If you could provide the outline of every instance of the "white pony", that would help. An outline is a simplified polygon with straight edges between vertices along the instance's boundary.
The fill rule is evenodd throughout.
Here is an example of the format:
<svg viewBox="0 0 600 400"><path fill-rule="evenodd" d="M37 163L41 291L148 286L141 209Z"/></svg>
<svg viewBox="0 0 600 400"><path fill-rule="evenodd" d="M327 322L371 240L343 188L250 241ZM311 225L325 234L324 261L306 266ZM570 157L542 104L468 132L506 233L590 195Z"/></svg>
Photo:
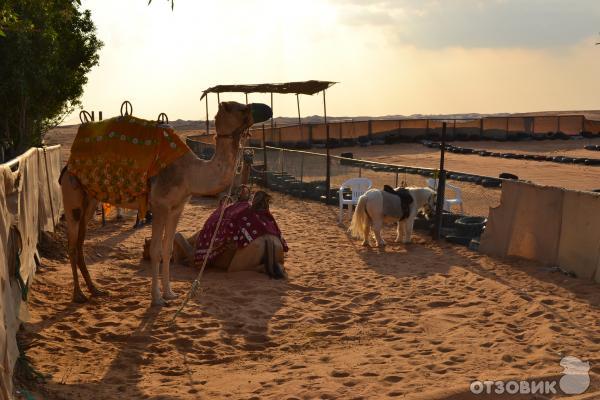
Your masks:
<svg viewBox="0 0 600 400"><path fill-rule="evenodd" d="M378 246L383 247L385 243L381 236L381 232L384 222L390 222L397 221L397 234L395 242L399 242L401 226L403 226L403 243L410 243L415 219L419 210L423 209L425 215L429 218L435 207L436 192L430 188L409 187L404 190L400 188L393 189L388 187L387 190L371 189L360 196L349 230L353 236L363 239L362 245L369 246L370 227L373 229ZM392 190L400 194L392 194ZM406 202L403 208L401 202Z"/></svg>

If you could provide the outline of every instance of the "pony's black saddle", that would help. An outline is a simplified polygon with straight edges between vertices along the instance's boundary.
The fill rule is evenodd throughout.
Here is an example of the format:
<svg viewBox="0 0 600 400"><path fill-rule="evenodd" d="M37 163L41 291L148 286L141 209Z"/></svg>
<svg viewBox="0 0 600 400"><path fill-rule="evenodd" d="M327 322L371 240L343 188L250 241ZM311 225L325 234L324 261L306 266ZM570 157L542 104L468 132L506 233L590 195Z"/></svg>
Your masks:
<svg viewBox="0 0 600 400"><path fill-rule="evenodd" d="M408 217L410 213L410 205L414 201L408 189L402 188L395 189L388 185L384 185L384 191L398 196L401 200L402 216L402 220Z"/></svg>

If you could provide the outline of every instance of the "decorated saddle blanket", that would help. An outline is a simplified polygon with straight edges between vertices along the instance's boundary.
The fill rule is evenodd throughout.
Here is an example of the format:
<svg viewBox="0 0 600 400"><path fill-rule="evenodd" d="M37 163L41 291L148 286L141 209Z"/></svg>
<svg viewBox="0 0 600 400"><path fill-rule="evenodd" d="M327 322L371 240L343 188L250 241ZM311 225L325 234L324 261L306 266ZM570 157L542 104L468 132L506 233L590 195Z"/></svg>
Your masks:
<svg viewBox="0 0 600 400"><path fill-rule="evenodd" d="M214 244L208 259L209 263L225 251L226 244L232 242L236 244L238 249L245 247L252 241L264 235L269 234L280 238L284 251L289 251L288 246L274 218L270 212L265 210L253 210L249 202L239 202L226 206L221 224L215 238ZM197 266L201 266L206 258L209 246L217 225L222 207L218 207L207 220L197 237L195 249L195 262Z"/></svg>
<svg viewBox="0 0 600 400"><path fill-rule="evenodd" d="M183 155L191 151L170 126L129 116L121 116L94 123L85 123L81 125L71 148L71 152L67 167L69 172L77 177L90 195L100 201L117 205L137 202L141 215L145 215L148 203L149 179L157 174L165 167Z"/></svg>

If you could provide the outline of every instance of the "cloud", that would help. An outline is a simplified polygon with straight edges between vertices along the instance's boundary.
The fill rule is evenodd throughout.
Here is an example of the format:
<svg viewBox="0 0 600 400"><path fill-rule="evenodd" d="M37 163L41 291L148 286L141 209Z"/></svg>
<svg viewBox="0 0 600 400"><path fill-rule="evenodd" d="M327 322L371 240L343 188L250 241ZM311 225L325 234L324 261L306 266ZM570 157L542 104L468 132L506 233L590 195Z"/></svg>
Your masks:
<svg viewBox="0 0 600 400"><path fill-rule="evenodd" d="M446 0L442 1L426 0L330 0L339 9L339 18L342 23L354 28L375 28L383 31L390 40L396 40L407 45L430 48L461 47L472 48L509 47L532 48L546 48L574 44L597 34L600 29L600 2L593 0L562 1L556 0Z"/></svg>

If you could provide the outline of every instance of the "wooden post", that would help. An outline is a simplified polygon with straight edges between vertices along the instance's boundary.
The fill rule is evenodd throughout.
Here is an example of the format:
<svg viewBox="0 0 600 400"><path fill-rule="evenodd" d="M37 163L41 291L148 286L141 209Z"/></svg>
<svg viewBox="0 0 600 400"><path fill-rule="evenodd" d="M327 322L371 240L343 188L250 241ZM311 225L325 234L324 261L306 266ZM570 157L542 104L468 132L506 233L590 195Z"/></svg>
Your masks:
<svg viewBox="0 0 600 400"><path fill-rule="evenodd" d="M297 100L298 119L300 134L301 141L303 141L304 137L303 136L303 130L301 118L300 105L299 98L299 94L296 94Z"/></svg>
<svg viewBox="0 0 600 400"><path fill-rule="evenodd" d="M267 161L267 156L266 139L265 126L263 122L262 126L262 130L263 148L263 158L264 178L264 185L267 189L268 187L268 177L267 170L268 172Z"/></svg>
<svg viewBox="0 0 600 400"><path fill-rule="evenodd" d="M273 94L271 91L270 96L270 104L272 112L271 125L271 137L273 140L274 136L274 117L275 119L273 104Z"/></svg>
<svg viewBox="0 0 600 400"><path fill-rule="evenodd" d="M444 202L445 190L445 185L446 173L444 169L445 147L446 141L446 137L447 123L443 121L442 129L441 146L440 151L440 161L439 174L437 188L437 197L435 222L432 237L436 240L440 239L441 237L442 218Z"/></svg>
<svg viewBox="0 0 600 400"><path fill-rule="evenodd" d="M330 159L329 126L327 122L326 99L326 90L323 90L324 117L324 121L326 129L326 195L325 193L326 200L326 204L330 203L329 202L330 196L330 180L331 176L330 165Z"/></svg>
<svg viewBox="0 0 600 400"><path fill-rule="evenodd" d="M209 119L208 100L208 93L206 93L205 100L206 118L206 133L207 135L210 133L209 124Z"/></svg>
<svg viewBox="0 0 600 400"><path fill-rule="evenodd" d="M102 226L105 226L106 222L106 217L104 208L103 204L105 203L101 202L100 201L101 212L102 222ZM98 116L99 117L99 121L102 121L102 111L99 111ZM94 113L92 110L92 120L94 117Z"/></svg>

